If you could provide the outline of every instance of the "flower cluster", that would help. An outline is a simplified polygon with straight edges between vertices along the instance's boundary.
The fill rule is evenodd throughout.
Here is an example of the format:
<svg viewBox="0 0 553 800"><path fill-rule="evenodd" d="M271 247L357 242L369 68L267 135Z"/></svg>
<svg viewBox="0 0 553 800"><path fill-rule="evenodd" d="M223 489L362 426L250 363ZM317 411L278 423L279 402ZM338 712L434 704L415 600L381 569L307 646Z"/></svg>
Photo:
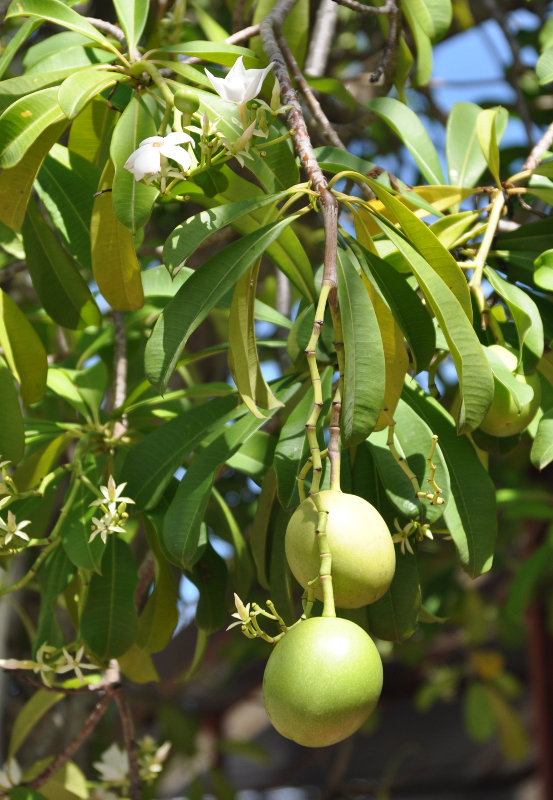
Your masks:
<svg viewBox="0 0 553 800"><path fill-rule="evenodd" d="M93 541L98 534L105 544L109 533L123 533L124 529L121 524L125 522L128 517L126 507L128 503L135 504L133 499L121 495L127 483L116 485L112 475L108 480L107 486L101 486L100 491L103 497L92 502L89 506L97 506L103 511L103 517L92 517L92 532L89 538L89 542Z"/></svg>
<svg viewBox="0 0 553 800"><path fill-rule="evenodd" d="M46 686L51 687L55 675L73 671L81 683L86 683L82 669L98 669L95 665L83 662L84 646L80 647L74 656L64 647L60 650L44 642L37 652L35 660L0 659L0 667L6 669L32 670L35 674L39 674L42 681Z"/></svg>
<svg viewBox="0 0 553 800"><path fill-rule="evenodd" d="M268 130L264 108L258 108L252 119L249 118L246 104L257 96L267 75L273 66L272 62L263 69L245 69L243 61L240 56L224 78L214 76L209 70L205 69L206 74L217 94L224 100L237 106L242 132L232 143L203 114L201 128L188 125L188 130L199 135L199 148L208 167L211 162L211 157L216 150L220 150L222 154L234 156L243 164L243 158L248 155L249 142L253 136L268 136ZM193 151L194 139L186 132L179 130L168 134L149 137L141 142L125 162L124 167L133 174L135 181L146 180L147 185L159 178L162 194L166 190L168 178L185 179L187 175L198 163ZM273 96L270 107L263 104L268 111L274 114L281 110ZM179 116L176 127L182 127L182 121ZM280 94L277 82L274 89ZM176 162L178 169L173 165L168 162Z"/></svg>
<svg viewBox="0 0 553 800"><path fill-rule="evenodd" d="M29 536L25 533L23 529L30 524L31 524L29 520L23 520L17 523L16 518L12 512L8 509L7 516L7 522L2 518L0 516L0 549L6 548L13 540L15 545L14 536L26 543L30 541ZM17 544L21 544L19 541Z"/></svg>
<svg viewBox="0 0 553 800"><path fill-rule="evenodd" d="M107 791L108 788L128 789L129 781L129 765L127 752L114 742L102 755L100 760L92 764L98 772L103 785L94 789L93 798L114 798L118 796ZM159 748L152 737L146 736L138 742L138 751L137 755L140 777L143 782L150 784L158 777L163 768L163 764L169 754L171 747L171 742L165 742Z"/></svg>

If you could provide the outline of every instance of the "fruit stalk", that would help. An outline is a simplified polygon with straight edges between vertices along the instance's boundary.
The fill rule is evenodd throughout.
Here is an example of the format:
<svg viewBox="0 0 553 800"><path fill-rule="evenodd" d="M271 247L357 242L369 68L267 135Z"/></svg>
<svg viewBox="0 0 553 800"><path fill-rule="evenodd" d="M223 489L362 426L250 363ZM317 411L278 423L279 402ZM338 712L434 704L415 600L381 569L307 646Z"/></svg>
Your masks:
<svg viewBox="0 0 553 800"><path fill-rule="evenodd" d="M329 511L325 509L323 501L319 493L312 496L318 513L318 517L316 535L319 551L320 561L319 573L317 579L320 583L323 596L323 617L336 617L335 608L331 569L332 559L326 532Z"/></svg>
<svg viewBox="0 0 553 800"><path fill-rule="evenodd" d="M323 404L320 374L318 368L316 356L316 347L324 322L324 316L331 285L323 283L316 310L311 337L304 352L307 359L314 396L313 406L305 427L310 449L313 473L311 489L310 493L314 494L319 491L322 469L322 463L316 428L317 423Z"/></svg>

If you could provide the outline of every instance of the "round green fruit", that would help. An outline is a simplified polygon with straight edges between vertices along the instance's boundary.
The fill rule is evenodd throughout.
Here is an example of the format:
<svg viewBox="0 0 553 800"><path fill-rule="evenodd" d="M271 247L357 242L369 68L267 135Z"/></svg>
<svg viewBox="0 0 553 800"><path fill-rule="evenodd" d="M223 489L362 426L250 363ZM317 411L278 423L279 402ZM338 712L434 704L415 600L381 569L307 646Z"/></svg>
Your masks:
<svg viewBox="0 0 553 800"><path fill-rule="evenodd" d="M324 508L328 511L326 530L328 546L332 556L331 568L335 605L344 608L356 608L375 602L386 592L394 575L396 559L391 535L383 518L371 504L357 496L333 490L327 490L320 493ZM318 575L320 563L319 549L316 535L318 515L314 500L310 497L301 503L292 516L287 527L285 542L286 557L291 570L298 582L306 589L309 583ZM315 598L322 600L321 586L315 585Z"/></svg>
<svg viewBox="0 0 553 800"><path fill-rule="evenodd" d="M176 108L184 114L191 115L198 110L200 103L198 96L193 90L187 89L178 89L174 96L174 104Z"/></svg>
<svg viewBox="0 0 553 800"><path fill-rule="evenodd" d="M480 426L480 430L487 434L497 437L507 437L520 433L528 425L535 415L540 404L541 396L541 386L538 372L528 375L515 373L518 361L516 355L501 345L491 345L488 349L496 354L511 373L516 381L527 385L533 389L533 395L531 399L519 406L503 385L494 377L495 388L493 401Z"/></svg>
<svg viewBox="0 0 553 800"><path fill-rule="evenodd" d="M263 680L263 693L266 711L272 724L281 735L308 747L320 747L330 745L345 739L357 730L373 710L381 693L383 677L382 663L377 649L370 637L361 627L346 619L315 617L301 622L287 632L276 645L267 663Z"/></svg>

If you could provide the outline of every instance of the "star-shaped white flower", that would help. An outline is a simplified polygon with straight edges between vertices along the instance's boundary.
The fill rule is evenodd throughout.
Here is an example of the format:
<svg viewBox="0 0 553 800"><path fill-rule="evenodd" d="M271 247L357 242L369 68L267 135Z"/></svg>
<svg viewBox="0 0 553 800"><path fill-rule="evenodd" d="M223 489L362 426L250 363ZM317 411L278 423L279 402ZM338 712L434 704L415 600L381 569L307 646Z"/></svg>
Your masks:
<svg viewBox="0 0 553 800"><path fill-rule="evenodd" d="M152 176L161 175L166 165L165 159L169 159L178 163L184 173L190 169L192 162L191 155L179 145L186 143L193 143L193 139L187 134L183 132L173 132L165 136L155 136L149 137L142 141L139 146L129 157L123 167L134 175L135 181L139 181L147 175Z"/></svg>
<svg viewBox="0 0 553 800"><path fill-rule="evenodd" d="M100 774L102 780L111 784L122 785L127 781L129 767L128 762L128 757L125 751L116 744L114 742L102 755L100 761L92 763L93 765Z"/></svg>
<svg viewBox="0 0 553 800"><path fill-rule="evenodd" d="M218 95L224 100L239 105L244 104L255 98L261 89L262 84L273 65L273 61L263 69L244 69L242 56L240 56L224 78L215 77L209 70L205 69L206 74Z"/></svg>
<svg viewBox="0 0 553 800"><path fill-rule="evenodd" d="M400 527L396 518L394 521L394 525L398 533L392 536L392 542L396 544L399 543L401 552L405 556L406 549L410 554L415 555L411 544L409 540L410 535L415 527L415 523L411 521L403 528Z"/></svg>
<svg viewBox="0 0 553 800"><path fill-rule="evenodd" d="M234 617L240 621L233 623L227 627L227 631L239 625L241 626L247 624L250 620L250 603L244 605L238 595L234 593L235 604L237 611L230 616Z"/></svg>
<svg viewBox="0 0 553 800"><path fill-rule="evenodd" d="M124 533L125 529L118 524L121 518L118 512L107 511L102 518L92 518L93 527L89 539L89 543L93 541L95 537L99 534L104 544L107 542L107 535L110 533Z"/></svg>
<svg viewBox="0 0 553 800"><path fill-rule="evenodd" d="M27 525L31 524L30 521L26 520L17 523L15 516L9 509L7 523L0 516L0 529L6 533L0 538L0 546L7 546L14 536L16 536L25 541L29 542L29 537L23 530Z"/></svg>
<svg viewBox="0 0 553 800"><path fill-rule="evenodd" d="M135 501L128 497L121 496L126 485L126 482L116 486L113 476L110 475L107 486L100 486L100 491L102 495L101 499L96 500L89 504L91 506L101 506L106 503L109 510L114 511L118 503L129 503L134 504Z"/></svg>
<svg viewBox="0 0 553 800"><path fill-rule="evenodd" d="M60 674L70 671L74 671L77 678L84 684L85 679L81 669L98 669L95 665L87 663L82 663L82 659L84 654L84 646L81 646L75 655L71 655L65 647L62 648L62 653L65 660L65 664L56 666L56 672Z"/></svg>

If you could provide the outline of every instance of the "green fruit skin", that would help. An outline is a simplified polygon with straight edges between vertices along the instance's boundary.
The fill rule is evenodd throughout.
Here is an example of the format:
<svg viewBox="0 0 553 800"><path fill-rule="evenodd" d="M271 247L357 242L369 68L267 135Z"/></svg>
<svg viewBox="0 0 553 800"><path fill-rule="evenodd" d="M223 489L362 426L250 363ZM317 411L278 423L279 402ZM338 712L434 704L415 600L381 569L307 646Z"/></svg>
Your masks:
<svg viewBox="0 0 553 800"><path fill-rule="evenodd" d="M347 738L359 728L374 709L382 690L383 674L382 663L377 649L370 637L361 627L347 619L315 617L301 622L287 632L276 645L267 663L263 680L263 693L266 711L272 724L281 735L307 747L321 747L333 744Z"/></svg>
<svg viewBox="0 0 553 800"><path fill-rule="evenodd" d="M198 96L193 90L187 89L179 89L174 96L174 104L177 109L182 112L189 115L193 114L198 110L200 103Z"/></svg>
<svg viewBox="0 0 553 800"><path fill-rule="evenodd" d="M515 379L520 382L528 384L534 391L533 399L519 408L511 398L506 403L504 397L495 395L491 405L480 425L480 429L485 433L497 437L507 437L520 433L531 422L539 407L541 399L541 384L538 372L529 375L515 374ZM509 370L514 374L517 364L517 357L504 347L497 345L490 346L500 357Z"/></svg>
<svg viewBox="0 0 553 800"><path fill-rule="evenodd" d="M332 556L331 569L335 603L340 608L358 608L376 601L387 591L394 575L396 559L391 535L383 518L371 504L357 496L333 490L326 490L320 493L325 509L329 511L326 529L328 546ZM287 561L297 581L305 588L318 575L320 562L319 548L316 536L318 513L312 499L307 497L294 512L287 527L285 547ZM321 587L315 586L316 599L322 599Z"/></svg>

